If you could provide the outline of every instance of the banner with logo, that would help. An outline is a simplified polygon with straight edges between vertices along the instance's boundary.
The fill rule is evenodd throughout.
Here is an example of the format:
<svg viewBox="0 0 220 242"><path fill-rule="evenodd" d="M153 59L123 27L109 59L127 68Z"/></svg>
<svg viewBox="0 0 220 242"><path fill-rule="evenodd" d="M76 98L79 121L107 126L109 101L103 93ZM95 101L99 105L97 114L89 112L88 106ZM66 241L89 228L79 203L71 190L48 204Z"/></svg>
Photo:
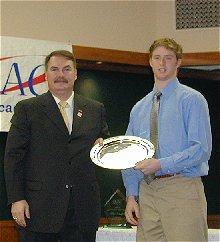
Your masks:
<svg viewBox="0 0 220 242"><path fill-rule="evenodd" d="M18 101L39 95L47 91L47 83L45 80L45 75L44 62L46 55L55 50L65 49L72 52L72 45L70 44L57 42L20 38L11 37L5 36L1 36L0 68L0 131L8 131L10 127L10 121L13 114L14 108Z"/></svg>

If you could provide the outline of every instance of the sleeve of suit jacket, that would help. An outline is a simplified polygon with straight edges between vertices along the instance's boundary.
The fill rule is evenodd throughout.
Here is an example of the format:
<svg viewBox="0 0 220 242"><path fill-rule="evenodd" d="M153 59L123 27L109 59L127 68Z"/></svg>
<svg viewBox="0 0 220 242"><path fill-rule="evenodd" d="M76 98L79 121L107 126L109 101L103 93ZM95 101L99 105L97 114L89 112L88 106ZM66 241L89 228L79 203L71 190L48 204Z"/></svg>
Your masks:
<svg viewBox="0 0 220 242"><path fill-rule="evenodd" d="M8 196L8 204L17 201L25 199L24 190L24 163L22 162L28 150L29 146L31 129L30 130L30 125L28 122L25 110L25 106L21 102L16 105L13 116L11 122L11 126L8 135L5 152L5 175L6 185Z"/></svg>

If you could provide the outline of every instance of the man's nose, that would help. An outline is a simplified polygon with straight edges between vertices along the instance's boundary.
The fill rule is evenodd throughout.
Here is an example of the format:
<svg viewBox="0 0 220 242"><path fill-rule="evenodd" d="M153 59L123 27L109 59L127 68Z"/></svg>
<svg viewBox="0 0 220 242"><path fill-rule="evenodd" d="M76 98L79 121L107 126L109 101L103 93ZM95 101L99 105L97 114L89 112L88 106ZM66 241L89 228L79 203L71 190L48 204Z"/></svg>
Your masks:
<svg viewBox="0 0 220 242"><path fill-rule="evenodd" d="M58 74L58 76L62 77L64 74L63 70L59 70L57 74Z"/></svg>
<svg viewBox="0 0 220 242"><path fill-rule="evenodd" d="M160 59L160 64L163 65L165 63L165 59L163 58Z"/></svg>

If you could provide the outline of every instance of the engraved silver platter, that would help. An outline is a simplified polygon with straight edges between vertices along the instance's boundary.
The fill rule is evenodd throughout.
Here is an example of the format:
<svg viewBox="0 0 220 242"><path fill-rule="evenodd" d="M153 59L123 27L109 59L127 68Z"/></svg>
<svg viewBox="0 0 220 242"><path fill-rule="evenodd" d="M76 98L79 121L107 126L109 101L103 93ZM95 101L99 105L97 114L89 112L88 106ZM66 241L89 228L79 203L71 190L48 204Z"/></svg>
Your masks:
<svg viewBox="0 0 220 242"><path fill-rule="evenodd" d="M154 154L154 148L153 144L149 141L145 139L139 137L133 136L116 136L104 140L103 145L96 144L90 151L90 157L93 163L104 168L113 169L124 169L134 167L136 163L144 159L148 158L152 158Z"/></svg>

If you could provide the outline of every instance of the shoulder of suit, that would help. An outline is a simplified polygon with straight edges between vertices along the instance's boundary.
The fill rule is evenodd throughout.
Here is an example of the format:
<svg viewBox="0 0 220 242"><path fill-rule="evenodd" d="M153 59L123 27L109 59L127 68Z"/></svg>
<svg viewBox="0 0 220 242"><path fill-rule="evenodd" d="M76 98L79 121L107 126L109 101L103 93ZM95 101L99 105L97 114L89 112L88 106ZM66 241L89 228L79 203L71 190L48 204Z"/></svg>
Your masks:
<svg viewBox="0 0 220 242"><path fill-rule="evenodd" d="M22 100L18 102L18 105L26 105L24 106L28 105L27 106L39 103L40 102L49 95L51 94L45 93L44 93L38 96L33 97Z"/></svg>
<svg viewBox="0 0 220 242"><path fill-rule="evenodd" d="M76 93L74 93L75 99L76 100L78 99L79 100L85 104L88 105L86 104L95 105L103 105L102 103L96 100L86 97Z"/></svg>

